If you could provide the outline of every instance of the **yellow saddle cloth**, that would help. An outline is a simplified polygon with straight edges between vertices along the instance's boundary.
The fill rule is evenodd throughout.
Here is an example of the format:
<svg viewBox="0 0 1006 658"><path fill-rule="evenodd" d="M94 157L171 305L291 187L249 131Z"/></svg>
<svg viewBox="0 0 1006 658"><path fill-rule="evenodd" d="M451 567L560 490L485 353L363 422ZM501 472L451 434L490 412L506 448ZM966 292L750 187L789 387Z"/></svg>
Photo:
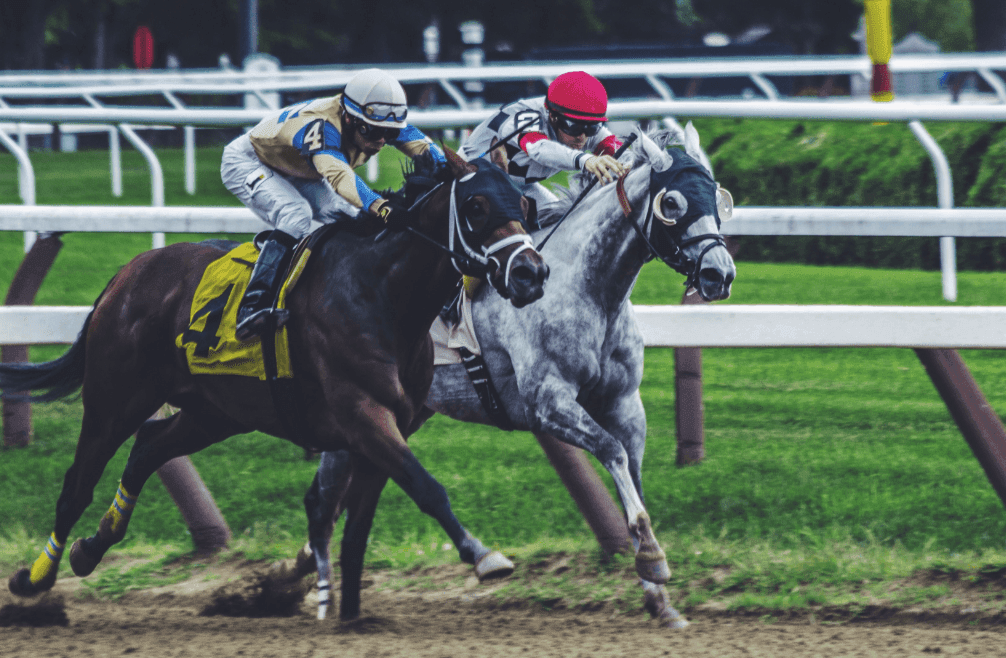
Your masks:
<svg viewBox="0 0 1006 658"><path fill-rule="evenodd" d="M251 272L260 252L252 243L244 243L209 265L205 271L195 293L190 312L190 322L186 331L178 335L175 342L176 347L185 350L191 374L220 374L256 377L261 380L266 379L261 340L239 341L234 337L237 311L250 279ZM278 378L289 378L293 376L290 360L286 327L277 330L275 345ZM295 284L303 270L310 255L310 248L296 252L294 264L279 293L277 307L284 308L288 292Z"/></svg>

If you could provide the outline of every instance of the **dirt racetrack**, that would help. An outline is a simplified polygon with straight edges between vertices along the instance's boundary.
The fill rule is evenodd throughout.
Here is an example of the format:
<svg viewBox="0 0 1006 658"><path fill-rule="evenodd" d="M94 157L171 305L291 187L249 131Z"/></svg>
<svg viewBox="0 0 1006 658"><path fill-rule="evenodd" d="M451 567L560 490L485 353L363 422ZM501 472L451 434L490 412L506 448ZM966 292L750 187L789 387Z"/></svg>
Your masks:
<svg viewBox="0 0 1006 658"><path fill-rule="evenodd" d="M673 656L729 658L738 657L801 658L851 656L907 657L950 656L1000 656L1006 654L1006 625L998 618L977 620L959 616L877 614L871 621L823 621L805 614L770 622L757 616L738 616L709 611L687 615L693 624L681 632L661 628L644 613L617 613L610 609L545 611L536 605L509 605L484 595L484 587L420 592L384 590L371 586L363 592L363 618L349 623L332 618L319 622L314 618L315 594L293 603L290 616L262 617L239 596L243 582L231 576L223 585L218 577L130 593L115 601L79 597L80 579L64 578L50 595L22 601L5 591L0 595L0 657L119 656L277 657L282 658L337 656L439 657L451 656L534 657Z"/></svg>

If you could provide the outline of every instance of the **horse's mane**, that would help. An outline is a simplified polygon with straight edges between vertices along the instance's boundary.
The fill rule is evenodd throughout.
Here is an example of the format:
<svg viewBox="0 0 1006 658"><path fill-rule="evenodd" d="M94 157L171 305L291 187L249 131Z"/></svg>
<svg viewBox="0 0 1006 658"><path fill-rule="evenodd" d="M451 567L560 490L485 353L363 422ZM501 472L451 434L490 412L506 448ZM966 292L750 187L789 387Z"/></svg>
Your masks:
<svg viewBox="0 0 1006 658"><path fill-rule="evenodd" d="M558 197L558 201L540 206L538 210L538 221L541 226L547 226L557 221L571 207L573 202L594 177L585 171L570 175L568 182L568 187L557 186L551 190ZM684 144L683 134L678 130L652 129L645 134L660 147L677 146ZM646 156L640 150L630 149L620 157L620 161L632 167L646 161Z"/></svg>
<svg viewBox="0 0 1006 658"><path fill-rule="evenodd" d="M446 164L436 161L428 150L402 165L402 172L404 179L404 184L397 190L385 190L381 195L395 200L408 208L423 194L427 192L440 183L450 181L452 176L450 169Z"/></svg>

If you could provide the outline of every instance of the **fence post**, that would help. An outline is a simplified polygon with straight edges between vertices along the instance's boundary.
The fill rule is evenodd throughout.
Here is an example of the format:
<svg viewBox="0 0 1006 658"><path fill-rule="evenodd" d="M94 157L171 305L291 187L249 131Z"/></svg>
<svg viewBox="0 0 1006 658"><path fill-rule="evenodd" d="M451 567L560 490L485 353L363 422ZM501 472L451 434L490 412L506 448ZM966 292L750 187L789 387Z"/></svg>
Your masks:
<svg viewBox="0 0 1006 658"><path fill-rule="evenodd" d="M929 375L965 439L968 443L1001 501L1006 505L1006 432L998 416L987 401L957 350L943 349L917 348L915 352Z"/></svg>
<svg viewBox="0 0 1006 658"><path fill-rule="evenodd" d="M28 253L26 254L14 276L5 300L5 305L31 305L44 279L61 248L62 242L57 234L44 235L36 239ZM26 400L11 400L6 395L2 397L3 441L4 447L22 447L29 445L32 435L32 417L31 404ZM27 362L29 358L28 345L5 345L0 350L0 358L4 363Z"/></svg>
<svg viewBox="0 0 1006 658"><path fill-rule="evenodd" d="M624 516L582 450L564 443L549 435L535 433L536 438L593 532L604 553L609 556L618 553L631 553L633 548Z"/></svg>
<svg viewBox="0 0 1006 658"><path fill-rule="evenodd" d="M181 513L191 535L197 552L202 553L209 553L226 547L232 535L226 522L208 489L188 456L182 456L170 460L158 469L157 474ZM166 404L151 419L160 419L169 417L174 410Z"/></svg>
<svg viewBox="0 0 1006 658"><path fill-rule="evenodd" d="M677 464L681 466L700 463L704 458L704 409L702 395L702 348L674 348L676 425L677 439ZM687 290L682 299L682 305L704 304L705 302L697 292L689 295Z"/></svg>

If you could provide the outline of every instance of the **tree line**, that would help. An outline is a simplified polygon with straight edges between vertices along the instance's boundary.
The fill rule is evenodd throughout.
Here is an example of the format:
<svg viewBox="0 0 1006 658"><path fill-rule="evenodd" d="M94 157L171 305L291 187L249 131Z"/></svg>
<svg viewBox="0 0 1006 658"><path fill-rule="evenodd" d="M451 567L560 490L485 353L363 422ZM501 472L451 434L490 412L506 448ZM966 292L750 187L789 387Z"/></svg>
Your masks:
<svg viewBox="0 0 1006 658"><path fill-rule="evenodd" d="M486 31L484 47L487 61L525 59L530 51L546 46L699 45L703 35L715 30L736 38L757 25L769 31L764 38L795 54L846 54L858 52L858 45L852 38L862 12L863 0L808 2L804 0L752 0L743 4L732 0L581 0L512 0L504 3L485 0L385 0L376 4L343 0L258 0L258 51L274 55L286 66L348 63L423 62L422 31L427 25L438 24L442 41L439 61L459 61L463 48L457 26L468 19L482 21ZM165 68L170 54L182 67L215 67L224 53L237 65L241 60L241 0L175 0L169 3L150 0L17 0L0 3L0 68L8 70L132 68L132 35L140 24L151 28L155 44L154 68ZM895 40L914 30L940 43L945 51L1006 50L1006 0L892 0L892 18Z"/></svg>

